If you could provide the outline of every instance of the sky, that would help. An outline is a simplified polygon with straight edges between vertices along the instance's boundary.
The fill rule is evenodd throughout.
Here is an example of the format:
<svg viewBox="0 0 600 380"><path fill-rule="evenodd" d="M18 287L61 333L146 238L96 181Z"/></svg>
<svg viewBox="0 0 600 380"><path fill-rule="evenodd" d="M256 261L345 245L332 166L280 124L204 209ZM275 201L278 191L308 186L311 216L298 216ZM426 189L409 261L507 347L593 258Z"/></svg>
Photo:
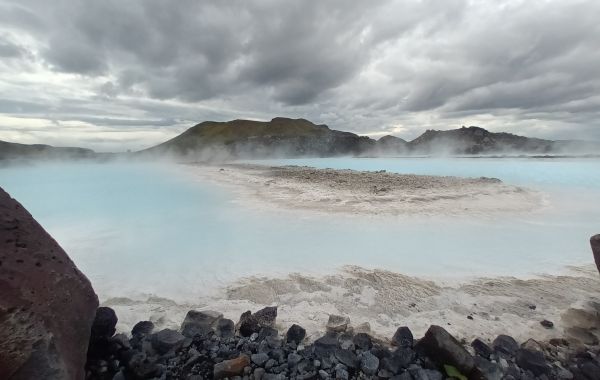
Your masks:
<svg viewBox="0 0 600 380"><path fill-rule="evenodd" d="M285 0L174 1L152 0L0 0L0 140L91 148L100 151L138 150L160 143L205 120L223 121L235 119L269 120L277 116L303 118L338 129L376 138L388 134L411 140L428 129L450 129L467 125L549 139L600 139L600 0L364 0Z"/></svg>

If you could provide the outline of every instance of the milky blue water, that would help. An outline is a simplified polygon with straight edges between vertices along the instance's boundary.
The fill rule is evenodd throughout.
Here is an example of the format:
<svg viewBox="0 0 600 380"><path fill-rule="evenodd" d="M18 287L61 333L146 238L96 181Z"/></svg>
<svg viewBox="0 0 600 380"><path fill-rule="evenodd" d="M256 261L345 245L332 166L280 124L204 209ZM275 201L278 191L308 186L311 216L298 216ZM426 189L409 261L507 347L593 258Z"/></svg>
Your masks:
<svg viewBox="0 0 600 380"><path fill-rule="evenodd" d="M46 164L0 168L0 185L23 204L56 239L91 280L101 297L147 294L190 300L247 275L281 275L291 272L323 273L350 264L373 268L383 268L412 275L451 277L489 275L527 276L538 273L559 273L567 266L592 263L588 240L590 235L600 232L600 162L596 160L442 159L316 159L276 161L276 163L428 174L497 177L507 182L531 187L547 194L550 206L536 213L484 218L448 217L393 217L388 218L328 216L291 211L260 211L242 206L223 188L203 182L175 164L95 163Z"/></svg>

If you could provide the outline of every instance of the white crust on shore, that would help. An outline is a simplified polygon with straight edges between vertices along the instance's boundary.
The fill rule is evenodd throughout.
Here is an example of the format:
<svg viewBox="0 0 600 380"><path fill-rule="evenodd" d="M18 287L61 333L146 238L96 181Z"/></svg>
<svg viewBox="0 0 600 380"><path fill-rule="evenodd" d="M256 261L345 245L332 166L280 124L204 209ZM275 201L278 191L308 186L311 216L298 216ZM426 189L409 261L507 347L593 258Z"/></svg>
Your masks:
<svg viewBox="0 0 600 380"><path fill-rule="evenodd" d="M431 281L382 270L372 270L352 266L343 268L339 273L315 277L296 274L281 278L247 278L232 284L222 291L221 295L200 300L196 303L182 304L156 297L141 301L126 299L112 299L105 301L105 305L113 307L119 316L119 330L128 332L137 321L150 319L160 327L178 328L188 310L216 310L224 313L227 318L237 321L241 313L247 310L255 311L269 305L279 306L277 322L281 334L295 322L306 328L310 340L323 335L329 313L349 316L353 327L368 322L373 334L383 339L390 338L399 326L407 326L420 338L431 324L443 326L457 337L469 340L478 337L490 341L500 334L509 334L521 342L531 338L542 340L564 336L569 327L588 323L586 315L596 315L600 310L595 310L593 305L600 305L597 291L600 287L600 280L594 267L574 268L572 275L544 276L530 279L504 278L482 278L448 286ZM544 318L555 323L554 329L546 329L539 324Z"/></svg>
<svg viewBox="0 0 600 380"><path fill-rule="evenodd" d="M539 209L543 203L542 194L521 187L504 184L500 180L492 178L467 178L388 173L383 171L377 172L362 172L351 170L317 169L309 167L287 166L277 167L243 164L230 164L219 166L192 165L193 173L205 180L230 187L237 196L247 205L251 205L257 201L262 208L267 205L288 209L299 209L325 213L341 213L361 215L393 215L414 214L431 215L480 214L484 215L507 212L525 212Z"/></svg>

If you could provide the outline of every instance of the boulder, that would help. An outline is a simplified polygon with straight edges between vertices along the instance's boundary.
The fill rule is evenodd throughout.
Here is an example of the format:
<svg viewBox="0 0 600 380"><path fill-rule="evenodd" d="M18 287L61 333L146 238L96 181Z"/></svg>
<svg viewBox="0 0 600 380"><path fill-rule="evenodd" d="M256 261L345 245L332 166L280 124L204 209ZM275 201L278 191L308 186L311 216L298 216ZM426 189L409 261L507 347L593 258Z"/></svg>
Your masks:
<svg viewBox="0 0 600 380"><path fill-rule="evenodd" d="M254 313L254 317L258 323L262 327L274 327L275 325L277 314L277 306L270 307L266 307Z"/></svg>
<svg viewBox="0 0 600 380"><path fill-rule="evenodd" d="M377 373L379 366L379 359L370 352L366 351L361 355L360 360L360 368L366 375L371 376L375 375Z"/></svg>
<svg viewBox="0 0 600 380"><path fill-rule="evenodd" d="M315 354L319 357L329 357L329 355L335 351L335 349L339 347L339 343L336 334L329 333L316 340L313 345Z"/></svg>
<svg viewBox="0 0 600 380"><path fill-rule="evenodd" d="M474 350L476 354L484 358L489 359L489 358L493 351L492 350L489 346L489 345L484 342L478 338L475 338L471 344L471 346Z"/></svg>
<svg viewBox="0 0 600 380"><path fill-rule="evenodd" d="M417 347L424 352L434 361L441 366L449 364L457 368L462 374L469 375L474 368L474 359L469 353L453 336L440 326L432 325L428 330L425 335L418 343Z"/></svg>
<svg viewBox="0 0 600 380"><path fill-rule="evenodd" d="M306 330L300 326L296 324L293 324L288 330L286 334L286 341L289 342L294 342L295 344L299 344L305 338L306 334Z"/></svg>
<svg viewBox="0 0 600 380"><path fill-rule="evenodd" d="M154 329L154 325L153 322L149 321L140 321L134 325L131 332L132 336L144 336L148 335L152 333Z"/></svg>
<svg viewBox="0 0 600 380"><path fill-rule="evenodd" d="M392 338L392 345L403 347L412 347L414 339L411 331L407 326L399 327Z"/></svg>
<svg viewBox="0 0 600 380"><path fill-rule="evenodd" d="M544 374L548 375L551 371L551 367L547 364L542 352L523 348L517 350L516 357L516 362L518 366L525 370L529 370L530 371L537 376Z"/></svg>
<svg viewBox="0 0 600 380"><path fill-rule="evenodd" d="M91 330L91 340L98 339L106 339L111 337L115 334L116 328L115 329L118 319L114 310L108 307L99 307L96 312L95 318L92 325Z"/></svg>
<svg viewBox="0 0 600 380"><path fill-rule="evenodd" d="M500 335L492 342L492 346L495 351L508 356L514 356L519 347L518 343L511 337L507 335Z"/></svg>
<svg viewBox="0 0 600 380"><path fill-rule="evenodd" d="M333 315L329 315L329 318L327 323L326 328L328 332L345 332L350 322L349 318L347 317L331 314Z"/></svg>
<svg viewBox="0 0 600 380"><path fill-rule="evenodd" d="M216 333L219 337L224 338L231 338L234 336L235 330L234 322L232 320L223 318L217 322L216 331Z"/></svg>
<svg viewBox="0 0 600 380"><path fill-rule="evenodd" d="M277 306L273 307L267 307L260 310L253 314L249 311L244 312L240 317L240 319L237 325L237 329L241 336L248 337L255 333L259 333L263 327L274 327L277 315Z"/></svg>
<svg viewBox="0 0 600 380"><path fill-rule="evenodd" d="M159 353L164 354L171 350L175 350L182 344L186 337L174 330L170 329L164 329L156 333L151 336L152 347Z"/></svg>
<svg viewBox="0 0 600 380"><path fill-rule="evenodd" d="M197 335L204 335L216 328L218 322L223 316L222 314L214 311L200 311L190 310L187 314L181 326L181 331L182 335L192 338Z"/></svg>
<svg viewBox="0 0 600 380"><path fill-rule="evenodd" d="M355 346L363 350L369 350L373 346L372 341L372 340L369 334L365 333L357 333L353 338L353 342Z"/></svg>
<svg viewBox="0 0 600 380"><path fill-rule="evenodd" d="M344 349L336 349L335 352L335 356L338 361L343 364L347 367L351 369L354 369L358 367L359 363L359 361L356 355L352 350Z"/></svg>
<svg viewBox="0 0 600 380"><path fill-rule="evenodd" d="M600 234L596 235L595 235L590 238L590 243L592 250L597 269L600 273Z"/></svg>
<svg viewBox="0 0 600 380"><path fill-rule="evenodd" d="M251 364L250 358L247 355L243 354L238 357L230 360L225 360L221 362L214 365L213 370L213 375L214 379L222 379L228 377L232 377L242 375L245 367Z"/></svg>
<svg viewBox="0 0 600 380"><path fill-rule="evenodd" d="M84 368L92 324L95 318L98 301L89 281L77 268L70 258L58 244L16 200L0 189L0 327L0 379L43 379L58 378L83 379L85 375Z"/></svg>

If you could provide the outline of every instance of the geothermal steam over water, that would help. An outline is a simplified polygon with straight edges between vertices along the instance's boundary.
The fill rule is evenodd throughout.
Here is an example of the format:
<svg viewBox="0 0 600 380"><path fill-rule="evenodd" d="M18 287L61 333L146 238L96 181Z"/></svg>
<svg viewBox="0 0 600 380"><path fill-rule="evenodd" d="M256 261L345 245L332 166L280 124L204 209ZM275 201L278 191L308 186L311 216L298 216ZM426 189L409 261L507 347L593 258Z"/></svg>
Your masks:
<svg viewBox="0 0 600 380"><path fill-rule="evenodd" d="M226 187L197 175L197 168L178 164L93 163L51 164L0 168L0 181L8 192L21 201L70 254L75 262L90 278L101 299L116 297L142 298L153 295L181 302L194 302L250 276L283 277L291 273L314 275L330 274L347 265L387 270L413 276L458 281L468 277L495 276L531 277L537 274L561 274L571 265L577 266L590 262L587 240L599 223L600 161L593 159L491 159L487 158L423 159L357 159L341 158L265 161L259 163L283 165L309 165L314 167L473 177L495 177L510 185L516 185L535 192L542 202L533 212L511 212L488 215L456 214L371 216L316 213L252 204Z"/></svg>

